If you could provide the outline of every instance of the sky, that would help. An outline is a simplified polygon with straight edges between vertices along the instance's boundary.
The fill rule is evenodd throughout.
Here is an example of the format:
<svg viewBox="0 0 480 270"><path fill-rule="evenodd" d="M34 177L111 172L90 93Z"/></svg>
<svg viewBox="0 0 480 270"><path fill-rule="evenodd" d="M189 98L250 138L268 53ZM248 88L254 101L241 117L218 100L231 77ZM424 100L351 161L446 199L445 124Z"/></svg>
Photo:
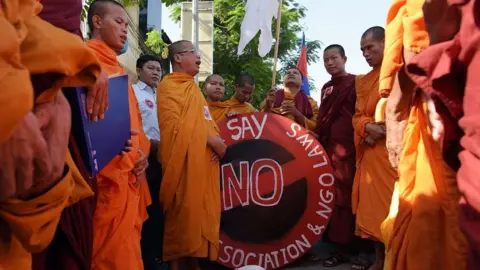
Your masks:
<svg viewBox="0 0 480 270"><path fill-rule="evenodd" d="M363 57L360 48L360 40L361 36L365 30L372 26L385 26L386 19L390 1L380 0L297 0L299 4L305 6L308 10L306 17L300 22L305 28L306 40L319 40L326 46L333 44L340 44L345 48L347 57L346 71L353 74L364 74L369 72L370 68ZM320 92L319 90L330 78L323 65L323 60L317 63L309 65L308 70L309 76L315 80L317 91L310 94L315 100L319 101ZM172 40L176 40L180 39L179 25L172 22L167 16L168 10L164 7L162 16L162 27L168 34ZM302 33L298 33L299 37Z"/></svg>

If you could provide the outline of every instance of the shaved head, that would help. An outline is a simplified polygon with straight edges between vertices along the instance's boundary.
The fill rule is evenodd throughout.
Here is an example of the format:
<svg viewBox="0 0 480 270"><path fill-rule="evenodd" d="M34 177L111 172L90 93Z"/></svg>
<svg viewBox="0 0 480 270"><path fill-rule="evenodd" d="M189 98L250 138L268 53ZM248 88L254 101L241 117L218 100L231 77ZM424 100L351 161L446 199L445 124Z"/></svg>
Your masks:
<svg viewBox="0 0 480 270"><path fill-rule="evenodd" d="M108 9L107 7L110 5L115 5L124 8L119 2L112 0L97 0L90 4L90 5L88 9L87 16L87 22L90 29L93 33L94 26L93 25L93 18L94 16L98 16L102 18L104 17Z"/></svg>
<svg viewBox="0 0 480 270"><path fill-rule="evenodd" d="M363 34L361 38L364 39L369 35L373 35L371 36L377 41L383 41L385 38L385 29L382 27L378 26L374 26L366 30Z"/></svg>
<svg viewBox="0 0 480 270"><path fill-rule="evenodd" d="M185 40L181 40L168 45L170 63L171 61L173 71L176 72L185 73L194 76L199 73L201 61L200 54L196 50L192 42Z"/></svg>
<svg viewBox="0 0 480 270"><path fill-rule="evenodd" d="M189 46L193 46L192 42L191 42L187 40L181 40L173 43L168 46L169 54L169 58L173 65L174 58L174 55L188 49Z"/></svg>

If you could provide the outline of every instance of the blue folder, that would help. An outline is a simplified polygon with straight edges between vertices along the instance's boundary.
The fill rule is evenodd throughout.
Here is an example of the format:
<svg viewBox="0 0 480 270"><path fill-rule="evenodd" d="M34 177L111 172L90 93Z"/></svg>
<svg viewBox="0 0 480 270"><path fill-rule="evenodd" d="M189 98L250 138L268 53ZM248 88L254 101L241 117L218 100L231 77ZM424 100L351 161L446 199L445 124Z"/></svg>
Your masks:
<svg viewBox="0 0 480 270"><path fill-rule="evenodd" d="M72 88L64 89L64 93L70 104L72 112L72 129L73 135L78 145L83 160L90 174L94 176L106 166L109 162L123 151L127 142L131 136L128 89L128 76L126 75L109 79L108 88L109 107L105 114L104 119L94 122L90 120L86 107L87 88Z"/></svg>

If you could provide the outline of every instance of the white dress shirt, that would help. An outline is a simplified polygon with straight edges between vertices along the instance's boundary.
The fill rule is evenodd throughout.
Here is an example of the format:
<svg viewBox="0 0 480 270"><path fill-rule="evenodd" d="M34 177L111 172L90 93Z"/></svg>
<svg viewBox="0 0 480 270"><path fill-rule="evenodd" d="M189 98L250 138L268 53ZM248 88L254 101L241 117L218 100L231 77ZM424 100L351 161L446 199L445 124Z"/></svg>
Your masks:
<svg viewBox="0 0 480 270"><path fill-rule="evenodd" d="M134 90L139 106L141 113L143 125L143 129L147 137L151 140L160 140L160 131L158 123L157 111L156 96L156 91L147 85L143 82L139 80L136 84L133 85Z"/></svg>

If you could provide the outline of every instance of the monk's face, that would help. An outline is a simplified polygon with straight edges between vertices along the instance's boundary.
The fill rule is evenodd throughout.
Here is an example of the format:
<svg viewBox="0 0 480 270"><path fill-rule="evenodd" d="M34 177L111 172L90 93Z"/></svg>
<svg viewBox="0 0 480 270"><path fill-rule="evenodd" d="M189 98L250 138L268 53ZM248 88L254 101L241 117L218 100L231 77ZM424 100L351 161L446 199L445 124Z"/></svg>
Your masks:
<svg viewBox="0 0 480 270"><path fill-rule="evenodd" d="M193 76L197 75L199 72L201 62L200 55L195 49L193 44L190 42L185 42L183 45L181 50L174 55L175 60L178 64L183 70L184 72Z"/></svg>
<svg viewBox="0 0 480 270"><path fill-rule="evenodd" d="M361 50L369 66L373 67L377 67L381 65L383 59L384 49L384 40L378 40L371 34L367 34L367 36L361 39Z"/></svg>
<svg viewBox="0 0 480 270"><path fill-rule="evenodd" d="M337 48L334 48L324 51L324 65L328 73L333 76L337 75L342 74L345 72L346 57L341 55L340 50Z"/></svg>
<svg viewBox="0 0 480 270"><path fill-rule="evenodd" d="M293 69L288 69L283 78L283 82L284 86L293 87L301 87L303 83L302 76L299 70L295 69L291 68Z"/></svg>
<svg viewBox="0 0 480 270"><path fill-rule="evenodd" d="M105 7L105 11L102 17L95 15L92 19L94 28L96 28L91 31L94 31L94 35L96 35L112 49L116 51L120 51L122 50L127 39L128 17L126 12L123 7L115 4L107 4Z"/></svg>
<svg viewBox="0 0 480 270"><path fill-rule="evenodd" d="M235 85L235 96L237 100L241 103L249 102L250 98L251 99L253 91L255 90L255 85L251 85L247 83L246 82L243 86L237 85Z"/></svg>
<svg viewBox="0 0 480 270"><path fill-rule="evenodd" d="M156 88L160 80L161 74L161 66L159 62L155 61L149 61L144 64L142 68L137 68L137 73L139 77L140 80L149 86Z"/></svg>
<svg viewBox="0 0 480 270"><path fill-rule="evenodd" d="M225 90L224 84L224 80L221 76L216 75L212 76L211 76L207 82L205 82L204 90L206 94L210 101L219 101L223 98Z"/></svg>

